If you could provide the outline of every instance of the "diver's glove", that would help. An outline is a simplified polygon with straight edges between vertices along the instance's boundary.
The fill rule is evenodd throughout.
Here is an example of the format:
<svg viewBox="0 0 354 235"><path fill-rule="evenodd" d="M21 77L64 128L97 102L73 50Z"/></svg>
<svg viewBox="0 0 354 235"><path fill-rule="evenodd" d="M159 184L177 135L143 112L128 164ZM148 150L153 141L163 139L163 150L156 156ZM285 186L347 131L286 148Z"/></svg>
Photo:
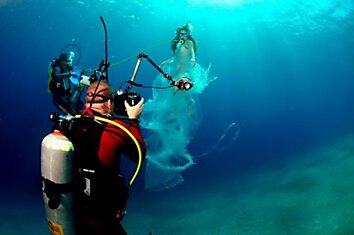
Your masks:
<svg viewBox="0 0 354 235"><path fill-rule="evenodd" d="M85 86L90 86L91 82L92 84L91 79L91 77L85 75L81 75L80 78L80 84L87 85Z"/></svg>

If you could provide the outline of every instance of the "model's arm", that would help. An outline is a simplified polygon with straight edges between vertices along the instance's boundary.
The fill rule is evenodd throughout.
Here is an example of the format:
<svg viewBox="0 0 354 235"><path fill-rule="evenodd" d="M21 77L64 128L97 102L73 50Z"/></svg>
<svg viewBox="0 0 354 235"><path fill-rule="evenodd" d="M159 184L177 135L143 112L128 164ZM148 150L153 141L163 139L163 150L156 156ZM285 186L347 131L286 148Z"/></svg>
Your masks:
<svg viewBox="0 0 354 235"><path fill-rule="evenodd" d="M196 64L195 56L194 45L193 41L189 40L187 40L184 44L185 47L189 50L191 55L191 59L190 59L193 66Z"/></svg>
<svg viewBox="0 0 354 235"><path fill-rule="evenodd" d="M172 57L162 62L159 66L159 67L163 68L165 65L173 63L174 57Z"/></svg>

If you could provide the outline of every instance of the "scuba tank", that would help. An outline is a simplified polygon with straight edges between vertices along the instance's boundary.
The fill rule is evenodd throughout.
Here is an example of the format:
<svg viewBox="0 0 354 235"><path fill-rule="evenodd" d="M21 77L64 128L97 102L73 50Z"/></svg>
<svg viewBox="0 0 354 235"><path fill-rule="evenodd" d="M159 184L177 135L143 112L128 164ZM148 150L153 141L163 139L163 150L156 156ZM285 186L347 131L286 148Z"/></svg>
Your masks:
<svg viewBox="0 0 354 235"><path fill-rule="evenodd" d="M66 136L64 136L59 130L53 130L55 131L49 134L43 139L41 147L41 161L42 189L46 215L49 229L53 235L74 235L74 224L72 208L72 170L74 150L73 145Z"/></svg>

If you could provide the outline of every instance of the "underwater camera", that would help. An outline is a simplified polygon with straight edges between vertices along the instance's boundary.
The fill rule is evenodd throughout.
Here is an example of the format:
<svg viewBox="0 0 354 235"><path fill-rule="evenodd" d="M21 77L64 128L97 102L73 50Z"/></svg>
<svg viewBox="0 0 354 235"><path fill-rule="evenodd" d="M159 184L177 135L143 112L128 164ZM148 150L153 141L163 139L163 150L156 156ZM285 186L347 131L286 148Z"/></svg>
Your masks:
<svg viewBox="0 0 354 235"><path fill-rule="evenodd" d="M141 99L141 97L138 93L134 92L127 92L119 94L119 92L118 92L113 96L114 110L114 114L121 116L127 116L126 107L125 109L124 101L126 100L129 105L132 106L136 105Z"/></svg>
<svg viewBox="0 0 354 235"><path fill-rule="evenodd" d="M174 87L175 85L177 89L181 91L186 91L190 90L193 86L193 83L186 77L184 77L174 83Z"/></svg>

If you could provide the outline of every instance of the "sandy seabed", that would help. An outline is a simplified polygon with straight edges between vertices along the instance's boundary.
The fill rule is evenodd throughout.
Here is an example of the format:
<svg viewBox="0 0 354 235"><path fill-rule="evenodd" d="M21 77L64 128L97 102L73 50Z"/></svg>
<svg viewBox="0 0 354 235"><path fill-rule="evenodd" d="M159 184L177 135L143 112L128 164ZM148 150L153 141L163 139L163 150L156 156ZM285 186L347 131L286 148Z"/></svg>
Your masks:
<svg viewBox="0 0 354 235"><path fill-rule="evenodd" d="M160 192L145 192L138 194L133 194L129 202L128 213L124 221L124 225L130 235L205 235L304 235L354 235L354 137L347 137L319 147L301 155L294 157L280 166L267 167L263 170L240 178L221 178L214 182L209 181L194 187L183 185L174 189ZM37 195L22 193L3 192L2 199L0 203L0 235L16 235L21 234L32 235L49 234L45 219L43 206L40 191Z"/></svg>
<svg viewBox="0 0 354 235"><path fill-rule="evenodd" d="M232 178L218 179L218 183L207 183L203 186L170 192L163 196L150 197L135 199L134 196L130 202L131 207L125 225L131 235L151 234L156 235L278 235L318 235L354 235L354 137L347 137L319 147L301 155L293 157L282 165L273 166L241 179ZM188 193L182 191L188 189Z"/></svg>

